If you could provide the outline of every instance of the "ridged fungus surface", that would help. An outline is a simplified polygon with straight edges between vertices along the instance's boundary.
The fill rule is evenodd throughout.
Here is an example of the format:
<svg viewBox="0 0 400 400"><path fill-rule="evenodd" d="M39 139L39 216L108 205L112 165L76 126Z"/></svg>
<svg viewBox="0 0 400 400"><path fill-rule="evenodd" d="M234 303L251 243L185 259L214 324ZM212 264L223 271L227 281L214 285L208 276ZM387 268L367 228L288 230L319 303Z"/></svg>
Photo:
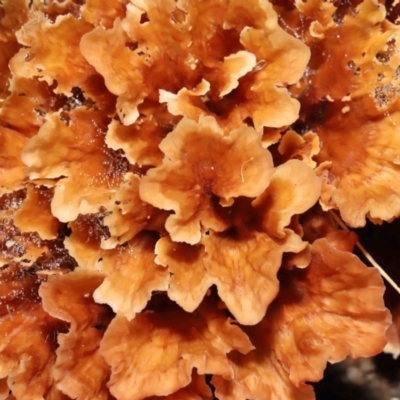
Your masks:
<svg viewBox="0 0 400 400"><path fill-rule="evenodd" d="M327 210L337 210L349 226L389 221L400 215L399 163L400 29L377 0L359 2L238 0L2 0L0 6L0 400L266 399L279 400L314 400L313 388L306 383L321 380L327 362L338 362L347 357L369 357L383 350L391 317L383 302L384 284L377 270L364 265L353 252L357 235L339 229ZM387 350L398 351L398 330L392 325Z"/></svg>

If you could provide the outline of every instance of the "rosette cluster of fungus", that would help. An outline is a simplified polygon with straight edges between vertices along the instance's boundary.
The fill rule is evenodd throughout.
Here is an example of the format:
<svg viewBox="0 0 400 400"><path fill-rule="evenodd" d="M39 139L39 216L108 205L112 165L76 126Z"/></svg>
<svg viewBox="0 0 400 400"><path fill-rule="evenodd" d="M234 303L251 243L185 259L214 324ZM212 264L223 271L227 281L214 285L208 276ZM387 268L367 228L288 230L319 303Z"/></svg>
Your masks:
<svg viewBox="0 0 400 400"><path fill-rule="evenodd" d="M346 6L322 0L271 3L266 0L30 0L2 0L0 8L0 399L212 399L314 399L313 388L306 383L320 380L327 362L378 354L386 344L385 333L392 319L383 302L384 285L378 271L363 264L352 252L358 237L338 229L327 210L336 209L349 226L390 220L400 215L398 111L400 84L399 28L385 18L385 7L372 0Z"/></svg>

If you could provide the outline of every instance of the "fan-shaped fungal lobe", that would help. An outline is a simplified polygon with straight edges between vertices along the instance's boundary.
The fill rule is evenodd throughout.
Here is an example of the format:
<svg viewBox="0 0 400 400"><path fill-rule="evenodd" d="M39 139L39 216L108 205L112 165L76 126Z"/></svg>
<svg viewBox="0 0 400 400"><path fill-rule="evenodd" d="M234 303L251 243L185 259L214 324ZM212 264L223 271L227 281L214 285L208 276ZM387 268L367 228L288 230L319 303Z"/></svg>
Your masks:
<svg viewBox="0 0 400 400"><path fill-rule="evenodd" d="M245 329L256 349L244 356L234 352L230 357L236 378L230 381L218 376L212 379L219 399L238 398L263 398L266 394L276 400L314 399L313 390L304 383L321 380L327 361L336 362L342 360L348 355L355 357L367 357L379 353L386 342L385 332L390 323L390 316L383 303L382 296L384 286L378 270L369 268L362 264L356 256L335 250L325 239L318 239L312 246L311 264L307 268L295 270L283 270L279 277L281 284L280 292L270 307L265 318L259 325ZM343 332L348 332L347 341L341 340Z"/></svg>
<svg viewBox="0 0 400 400"><path fill-rule="evenodd" d="M273 171L272 158L268 150L262 148L260 135L253 129L245 126L226 133L219 126L213 117L201 117L198 123L184 118L171 133L161 142L160 147L165 155L162 165L150 170L140 183L140 195L143 200L161 209L175 211L167 220L166 227L173 240L193 244L200 242L202 228L223 231L230 225L218 210L233 204L234 198L239 196L256 197L267 187Z"/></svg>

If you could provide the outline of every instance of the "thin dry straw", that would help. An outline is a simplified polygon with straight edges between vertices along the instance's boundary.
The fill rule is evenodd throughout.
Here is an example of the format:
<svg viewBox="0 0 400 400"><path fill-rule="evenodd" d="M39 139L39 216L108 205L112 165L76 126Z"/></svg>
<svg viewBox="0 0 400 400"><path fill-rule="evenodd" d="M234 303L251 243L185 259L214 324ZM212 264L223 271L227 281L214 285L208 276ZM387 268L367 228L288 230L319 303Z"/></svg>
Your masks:
<svg viewBox="0 0 400 400"><path fill-rule="evenodd" d="M393 280L373 258L362 245L360 242L357 242L356 245L363 254L367 260L371 263L373 267L377 268L380 272L380 273L387 282L400 294L400 288ZM341 219L334 211L330 210L330 212L336 223L344 230L349 232L350 230L347 226Z"/></svg>

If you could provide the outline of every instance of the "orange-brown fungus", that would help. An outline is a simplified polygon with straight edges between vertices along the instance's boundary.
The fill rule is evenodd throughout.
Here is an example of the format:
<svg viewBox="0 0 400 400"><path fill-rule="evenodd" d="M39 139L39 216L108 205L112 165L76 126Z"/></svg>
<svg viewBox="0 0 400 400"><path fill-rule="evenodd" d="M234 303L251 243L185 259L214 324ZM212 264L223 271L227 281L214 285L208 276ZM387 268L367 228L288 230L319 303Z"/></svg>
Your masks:
<svg viewBox="0 0 400 400"><path fill-rule="evenodd" d="M392 315L393 319L392 323L386 333L387 343L385 347L384 352L392 354L394 358L398 358L400 354L400 306L397 304L394 309L391 310Z"/></svg>
<svg viewBox="0 0 400 400"><path fill-rule="evenodd" d="M158 255L156 261L161 264L169 267L169 271L173 274L168 291L169 297L175 301L187 311L192 311L198 306L207 290L213 284L217 285L219 295L226 304L230 311L241 324L255 324L263 317L268 306L277 293L279 284L275 275L280 266L283 252L298 252L304 249L305 245L296 234L290 231L285 232L287 237L283 240L273 240L266 234L259 232L250 233L233 231L229 231L224 234L205 236L202 241L203 246L196 247L185 244L175 243L165 237L157 243L156 251Z"/></svg>
<svg viewBox="0 0 400 400"><path fill-rule="evenodd" d="M31 179L46 178L50 179L61 178L57 183L51 205L53 215L63 222L74 221L79 214L94 213L109 202L115 186L121 183L123 174L127 171L128 166L123 157L110 150L104 142L104 136L108 121L106 117L98 112L81 107L70 112L59 112L49 114L46 121L39 130L38 134L29 141L22 154L22 159L28 167L28 174Z"/></svg>
<svg viewBox="0 0 400 400"><path fill-rule="evenodd" d="M150 400L177 400L175 399L184 400L210 400L214 399L214 397L211 388L206 384L204 376L199 375L194 369L191 380L192 379L190 384L170 395L164 396L152 396L147 398Z"/></svg>
<svg viewBox="0 0 400 400"><path fill-rule="evenodd" d="M173 240L193 244L200 242L202 228L222 231L228 228L229 224L223 216L225 210L218 210L233 204L233 198L241 196L256 197L267 187L272 173L272 161L270 153L261 146L261 137L254 129L246 126L225 133L218 125L213 117L201 117L198 122L184 118L159 146L165 155L162 165L149 171L140 184L140 195L143 200L161 209L174 211L176 215L171 215L166 222L166 227Z"/></svg>
<svg viewBox="0 0 400 400"><path fill-rule="evenodd" d="M33 185L27 186L27 194L24 202L14 215L14 223L22 232L36 232L42 240L49 240L57 238L60 225L59 221L51 214L50 204L53 196L53 191L46 187L34 187ZM32 215L36 215L35 220L32 220Z"/></svg>
<svg viewBox="0 0 400 400"><path fill-rule="evenodd" d="M293 10L281 10L281 23L310 46L312 55L307 72L293 92L302 104L299 120L297 126L301 131L311 130L318 135L322 149L315 158L320 165L317 170L323 181L321 204L325 210L337 208L345 222L354 227L364 226L366 217L375 221L390 220L400 215L399 158L400 141L398 133L400 122L398 103L400 79L400 58L399 53L400 35L399 28L385 19L385 7L374 0L366 0L343 15L338 14L333 4L319 0L298 3Z"/></svg>
<svg viewBox="0 0 400 400"><path fill-rule="evenodd" d="M65 104L66 97L58 95L52 92L52 88L48 86L46 82L42 82L35 78L30 79L22 78L14 78L9 82L12 90L10 95L2 103L0 110L0 125L19 132L23 136L29 138L37 134L38 130L45 121L45 116L47 112L57 110Z"/></svg>
<svg viewBox="0 0 400 400"><path fill-rule="evenodd" d="M306 269L290 270L282 269L280 274L281 290L260 325L244 329L255 347L253 351L244 356L235 352L229 356L234 370L235 379L229 380L219 377L213 378L213 383L216 388L217 397L221 399L242 398L270 398L276 400L314 399L313 391L304 382L320 380L327 361L336 362L342 360L349 354L355 357L372 355L380 351L385 342L384 333L390 322L390 316L384 306L382 297L383 291L382 280L377 270L368 268L360 262L356 256L335 250L325 239L318 239L312 246L312 261ZM347 332L345 341L340 340L342 332Z"/></svg>
<svg viewBox="0 0 400 400"><path fill-rule="evenodd" d="M0 345L0 378L7 378L8 387L17 399L27 400L34 398L58 398L52 375L52 369L56 359L55 350L57 346L57 334L67 330L67 325L61 321L55 319L45 312L40 303L40 298L37 293L42 279L15 263L11 263L1 269L0 276L0 294L1 298L0 313L0 335L2 339Z"/></svg>
<svg viewBox="0 0 400 400"><path fill-rule="evenodd" d="M390 321L382 300L384 286L376 270L367 268L352 252L358 236L339 230L327 210L336 209L352 227L400 216L399 154L400 28L392 22L395 14L374 0L340 1L194 0L0 0L0 399L9 400L152 400L233 399L312 400L315 394L307 382L320 380L327 362L338 362L347 356L368 357L383 350ZM386 351L399 352L397 319L388 331Z"/></svg>
<svg viewBox="0 0 400 400"><path fill-rule="evenodd" d="M149 204L142 201L139 195L139 191L140 177L130 172L124 176L124 182L120 185L119 190L112 195L109 211L104 218L104 224L109 230L110 237L102 238L101 246L106 249L115 247L120 244L124 244L131 239L143 229L154 230L160 219L163 225L166 215L162 212L157 210Z"/></svg>
<svg viewBox="0 0 400 400"><path fill-rule="evenodd" d="M37 258L44 254L48 249L47 243L42 241L36 232L22 232L14 223L15 214L19 212L25 195L25 191L18 191L11 194L3 195L0 199L0 230L1 234L0 239L1 246L0 261L0 266L6 266L11 262L17 262L29 266L33 264Z"/></svg>
<svg viewBox="0 0 400 400"><path fill-rule="evenodd" d="M284 238L285 236L284 228L290 224L291 219L294 215L303 213L316 203L320 195L321 185L313 170L304 163L297 160L289 160L289 161L277 167L274 172L269 186L252 204L257 212L257 222L271 237Z"/></svg>
<svg viewBox="0 0 400 400"><path fill-rule="evenodd" d="M127 0L109 0L105 3L101 0L86 0L84 5L80 9L84 20L89 22L95 26L99 25L105 28L111 28L116 18L124 18L126 14L126 6L129 1Z"/></svg>
<svg viewBox="0 0 400 400"><path fill-rule="evenodd" d="M165 125L160 120L160 124L153 116L147 117L144 116L139 118L136 124L129 126L125 126L114 119L109 125L106 138L106 142L109 147L115 150L123 150L126 157L131 164L141 166L145 165L154 166L161 164L163 155L159 148L159 144L169 131L171 131L172 121Z"/></svg>
<svg viewBox="0 0 400 400"><path fill-rule="evenodd" d="M25 166L21 160L21 152L28 140L26 137L13 130L0 126L0 195L10 192L18 190L23 188L23 181L25 177Z"/></svg>
<svg viewBox="0 0 400 400"><path fill-rule="evenodd" d="M207 299L195 313L189 314L161 297L158 304L141 314L129 322L125 317L117 315L106 332L100 348L101 353L113 370L109 384L111 393L120 400L141 399L151 395L168 395L189 384L191 380L192 369L196 368L199 374L215 374L231 378L233 372L226 354L233 350L247 354L253 347L245 334L218 308L215 299Z"/></svg>
<svg viewBox="0 0 400 400"><path fill-rule="evenodd" d="M167 290L169 281L169 274L167 270L154 263L154 248L156 240L155 235L145 232L138 235L132 240L122 246L115 249L103 252L102 258L98 263L98 268L106 273L106 277L103 283L94 293L94 299L99 303L104 303L110 305L116 313L123 315L129 320L133 319L137 312L141 312L146 306L151 297L153 291L163 291Z"/></svg>
<svg viewBox="0 0 400 400"><path fill-rule="evenodd" d="M108 399L109 395L106 385L111 371L99 352L99 344L113 315L109 308L95 303L92 296L94 291L103 281L105 275L95 272L78 269L72 273L64 275L52 276L40 288L40 295L42 299L44 309L52 316L69 323L70 327L69 332L58 336L58 342L59 346L56 352L57 358L52 374L57 388L70 397L76 399Z"/></svg>
<svg viewBox="0 0 400 400"><path fill-rule="evenodd" d="M31 14L28 22L17 32L18 42L24 46L11 60L11 69L17 77L31 78L37 76L51 85L56 81L55 93L70 94L73 87L86 87L86 81L96 72L76 49L79 45L80 37L92 29L91 25L83 20L79 20L70 14L58 17L55 22L49 21L44 14L37 12ZM68 34L72 30L74 35Z"/></svg>
<svg viewBox="0 0 400 400"><path fill-rule="evenodd" d="M208 114L219 116L230 126L236 127L246 117L252 118L257 129L267 126L280 126L293 122L298 114L298 103L288 97L285 85L296 82L301 76L309 55L306 47L286 33L277 24L277 16L268 2L251 1L244 3L237 1L190 2L166 0L147 0L140 2L133 1L127 8L127 17L121 21L117 19L111 29L105 30L100 27L85 35L81 43L81 49L84 56L105 78L108 89L118 96L117 111L122 122L126 125L133 124L139 116L138 106L146 100L158 100L160 89L164 95L165 101L174 100L174 94L186 89L190 91L204 80L206 88L201 91L205 98L192 99L197 104L188 105L197 109L197 115ZM170 112L175 115L186 115L187 101L181 102L178 95L178 106ZM245 80L238 84L241 77Z"/></svg>
<svg viewBox="0 0 400 400"><path fill-rule="evenodd" d="M8 67L9 61L15 53L19 50L20 46L16 37L16 31L28 20L28 6L26 0L16 0L14 1L8 1L0 3L0 99L3 100L7 97L9 93L8 86L11 73Z"/></svg>
<svg viewBox="0 0 400 400"><path fill-rule="evenodd" d="M278 150L282 157L282 161L286 161L290 159L298 159L304 161L308 165L313 168L318 164L312 159L320 152L320 143L318 135L312 132L308 132L303 135L298 134L292 130L288 130L282 137L282 139L279 144Z"/></svg>

